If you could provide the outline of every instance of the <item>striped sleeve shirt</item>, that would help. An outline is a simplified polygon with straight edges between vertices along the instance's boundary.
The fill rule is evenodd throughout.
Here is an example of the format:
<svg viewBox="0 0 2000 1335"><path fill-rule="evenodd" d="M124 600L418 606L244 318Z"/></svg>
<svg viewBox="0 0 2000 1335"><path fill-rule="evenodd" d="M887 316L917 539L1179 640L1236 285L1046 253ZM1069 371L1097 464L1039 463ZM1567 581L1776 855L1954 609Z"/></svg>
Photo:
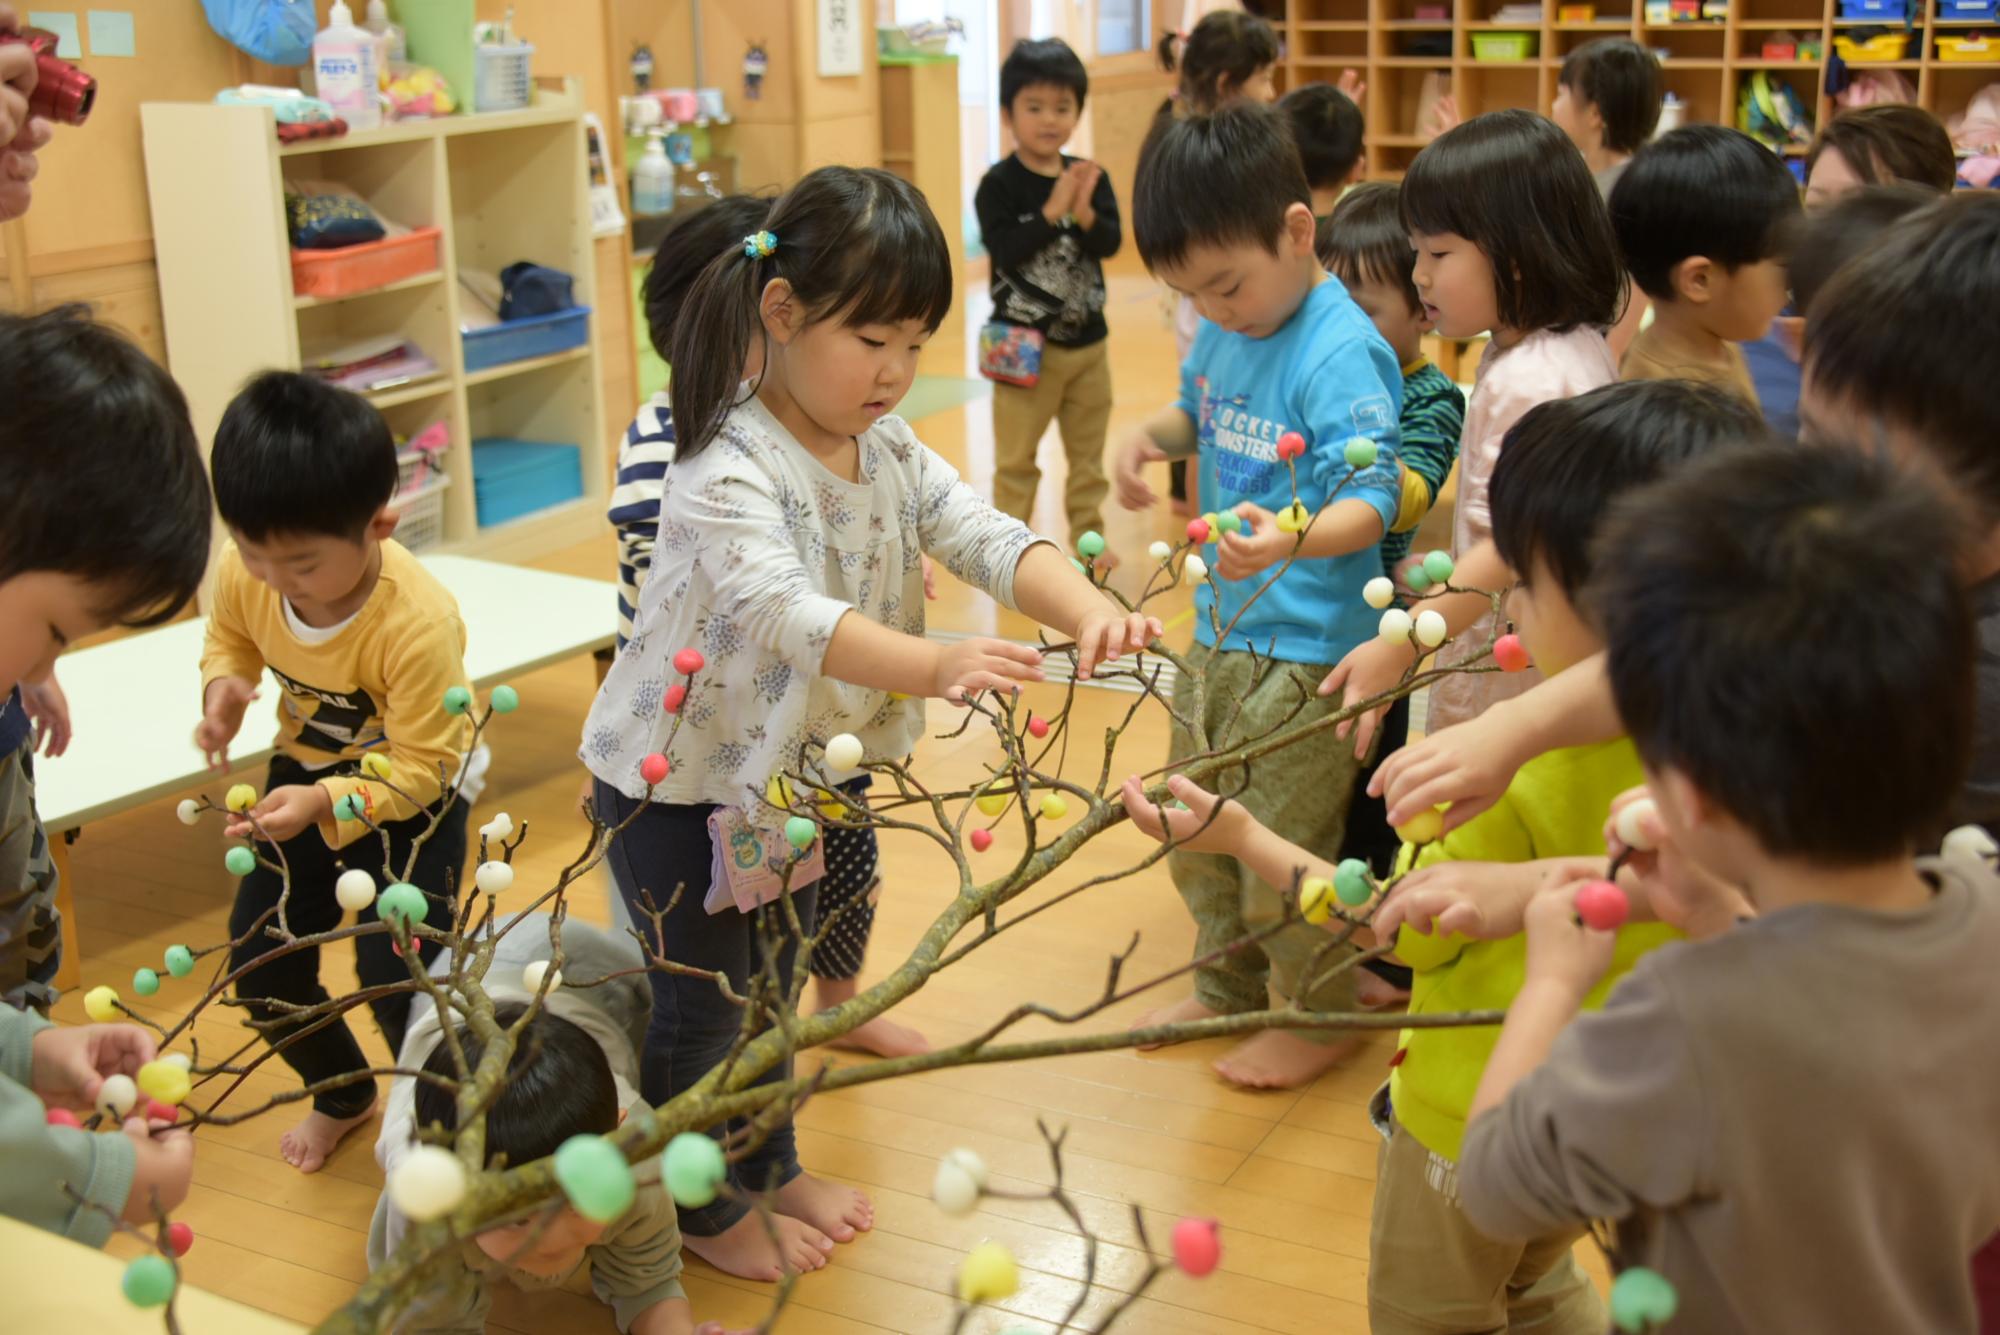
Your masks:
<svg viewBox="0 0 2000 1335"><path fill-rule="evenodd" d="M1380 545L1384 569L1393 579L1395 566L1409 553L1417 527L1434 503L1457 457L1464 417L1465 398L1455 383L1427 359L1421 358L1403 370L1403 401L1399 423L1401 435L1399 458L1406 471L1403 503L1396 520Z"/></svg>
<svg viewBox="0 0 2000 1335"><path fill-rule="evenodd" d="M661 510L661 500L666 472L675 455L675 436L667 393L663 389L641 406L620 443L615 484L607 515L618 536L618 644L621 651L631 636L642 585L650 568Z"/></svg>

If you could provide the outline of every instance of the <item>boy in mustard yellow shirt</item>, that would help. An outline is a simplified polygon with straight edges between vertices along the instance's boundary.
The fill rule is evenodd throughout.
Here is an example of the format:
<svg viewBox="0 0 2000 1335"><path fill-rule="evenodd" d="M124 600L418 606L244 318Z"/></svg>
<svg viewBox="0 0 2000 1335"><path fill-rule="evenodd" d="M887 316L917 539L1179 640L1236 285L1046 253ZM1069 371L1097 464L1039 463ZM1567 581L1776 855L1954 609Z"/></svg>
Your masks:
<svg viewBox="0 0 2000 1335"><path fill-rule="evenodd" d="M1600 1301L1569 1253L1581 1230L1520 1242L1493 1242L1473 1228L1457 1205L1456 1165L1473 1096L1499 1031L1478 1027L1405 1029L1391 1076L1371 1108L1386 1139L1379 1162L1370 1239L1369 1307L1373 1335L1425 1335L1529 1328L1546 1335L1600 1335L1608 1323ZM1614 797L1643 781L1639 757L1628 738L1552 752L1524 766L1497 804L1417 855L1418 870L1403 879L1375 912L1372 928L1414 972L1411 1016L1506 1008L1524 980L1522 915L1529 900L1546 883L1605 874L1604 819ZM1715 390L1673 382L1638 382L1611 386L1532 409L1508 435L1491 486L1494 537L1519 581L1506 606L1535 662L1550 674L1602 650L1575 603L1590 570L1592 538L1612 502L1703 453L1768 439L1754 409ZM1211 851L1230 852L1279 885L1299 874L1331 876L1334 870L1227 804L1195 842ZM1658 922L1621 928L1611 970L1584 1003L1594 1008L1638 956L1678 935ZM1199 831L1217 800L1184 779L1169 783L1191 810L1167 814L1177 833ZM1140 827L1159 834L1159 813L1129 784L1125 804Z"/></svg>
<svg viewBox="0 0 2000 1335"><path fill-rule="evenodd" d="M454 597L390 536L396 526L397 451L386 423L366 401L302 374L271 371L251 381L225 411L210 456L217 506L233 540L217 562L203 658L203 716L195 741L220 771L265 667L279 680L281 736L262 801L227 825L232 839L262 835L261 860L288 866L292 889L284 914L295 937L333 929L342 917L332 889L341 872L360 868L382 886L407 879L430 896L432 917L448 912L467 852L465 808L455 802L409 862L444 796L439 775L456 776L469 738L468 720L444 707L447 690L465 685L465 632ZM308 1087L340 1082L314 1093L311 1113L280 1141L284 1157L303 1172L315 1172L345 1133L371 1115L376 1093L368 1062L344 1020L306 1033L304 1024L264 1030ZM283 955L244 974L236 986L254 1018L267 1021L325 1000L316 948ZM259 922L274 928L284 880L261 864L241 880L231 921L232 970L251 964L280 944ZM409 978L388 934L356 937L357 972L364 989ZM393 1053L401 1044L412 998L406 992L369 1003ZM376 921L372 903L358 921Z"/></svg>

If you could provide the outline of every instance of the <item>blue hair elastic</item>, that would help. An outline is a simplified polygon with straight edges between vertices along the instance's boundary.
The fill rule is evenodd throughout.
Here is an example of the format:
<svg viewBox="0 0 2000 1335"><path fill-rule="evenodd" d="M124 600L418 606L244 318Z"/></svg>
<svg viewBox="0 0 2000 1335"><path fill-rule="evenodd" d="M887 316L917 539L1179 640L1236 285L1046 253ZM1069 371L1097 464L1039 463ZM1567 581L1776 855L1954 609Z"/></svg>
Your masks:
<svg viewBox="0 0 2000 1335"><path fill-rule="evenodd" d="M769 257L778 246L778 238L767 229L747 235L743 240L743 252L746 257L754 260Z"/></svg>

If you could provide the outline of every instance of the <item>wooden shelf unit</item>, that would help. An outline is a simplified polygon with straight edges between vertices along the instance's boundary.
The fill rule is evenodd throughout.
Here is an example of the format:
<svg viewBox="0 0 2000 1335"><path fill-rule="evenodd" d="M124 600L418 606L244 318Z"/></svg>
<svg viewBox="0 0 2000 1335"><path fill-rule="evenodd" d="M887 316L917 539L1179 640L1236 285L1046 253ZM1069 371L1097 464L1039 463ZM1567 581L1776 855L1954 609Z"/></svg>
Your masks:
<svg viewBox="0 0 2000 1335"><path fill-rule="evenodd" d="M1539 22L1506 24L1490 18L1505 0L1450 0L1451 20L1416 19L1417 0L1283 0L1273 18L1286 52L1277 72L1281 91L1314 81L1333 82L1342 69L1353 68L1366 82L1366 172L1371 177L1397 179L1425 142L1415 133L1424 81L1432 73L1445 75L1464 117L1513 106L1547 112L1552 108L1562 58L1580 45L1607 36L1625 36L1663 53L1664 87L1686 104L1685 120L1735 124L1738 96L1746 78L1766 71L1793 87L1819 127L1832 112L1824 75L1835 37L1854 28L1896 25L1840 19L1838 0L1733 0L1726 19L1674 24L1646 23L1643 0L1599 0L1598 17L1590 22L1557 20L1559 0L1545 0ZM1852 74L1877 69L1902 71L1917 88L1918 103L1941 118L1963 109L1975 92L1992 81L2000 62L1949 62L1938 59L1937 37L2000 31L1998 23L1938 18L1935 0L1915 0L1923 8L1911 31L1917 48L1910 60L1848 63ZM1472 33L1519 32L1533 36L1533 54L1520 61L1480 61L1473 58ZM1779 31L1823 45L1820 60L1787 62L1764 59L1763 43ZM1441 43L1448 36L1449 50L1412 53L1412 43Z"/></svg>
<svg viewBox="0 0 2000 1335"><path fill-rule="evenodd" d="M401 123L340 138L280 146L269 109L188 103L144 103L141 118L169 365L188 396L194 422L205 449L229 400L249 377L265 369L298 369L314 348L393 333L412 340L440 364L441 375L366 395L399 434L410 435L441 419L449 426L442 552L524 558L583 541L601 530L610 481L606 451L598 315L593 311L588 342L576 349L466 372L460 333L459 265L493 274L523 258L568 272L584 302L596 289L581 91L572 79L558 89L539 87L533 105L519 111ZM297 295L293 289L283 192L294 181L331 181L347 186L400 225L440 228L441 269L334 299ZM502 525L479 527L471 440L487 436L557 441L579 446L585 495Z"/></svg>

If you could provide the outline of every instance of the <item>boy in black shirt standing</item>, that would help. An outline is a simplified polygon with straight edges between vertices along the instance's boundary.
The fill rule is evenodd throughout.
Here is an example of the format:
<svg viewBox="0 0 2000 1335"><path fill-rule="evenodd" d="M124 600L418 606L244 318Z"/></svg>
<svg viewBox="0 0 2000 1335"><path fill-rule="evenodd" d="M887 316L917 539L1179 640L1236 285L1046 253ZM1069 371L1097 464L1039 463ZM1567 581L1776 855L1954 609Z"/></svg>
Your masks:
<svg viewBox="0 0 2000 1335"><path fill-rule="evenodd" d="M1109 491L1102 458L1112 401L1101 261L1117 253L1122 240L1115 196L1100 166L1061 153L1080 117L1089 82L1081 60L1059 39L1019 41L1000 69L1000 101L1017 150L988 171L975 194L977 216L991 261L992 319L1005 328L982 336L982 370L994 379L995 506L1028 523L1040 477L1037 448L1052 419L1059 423L1069 472L1065 503L1071 545L1086 531L1102 531L1102 505ZM1006 367L996 367L986 350L997 333L1012 345L1041 343L1038 375L1027 369L1034 355L1008 357Z"/></svg>

